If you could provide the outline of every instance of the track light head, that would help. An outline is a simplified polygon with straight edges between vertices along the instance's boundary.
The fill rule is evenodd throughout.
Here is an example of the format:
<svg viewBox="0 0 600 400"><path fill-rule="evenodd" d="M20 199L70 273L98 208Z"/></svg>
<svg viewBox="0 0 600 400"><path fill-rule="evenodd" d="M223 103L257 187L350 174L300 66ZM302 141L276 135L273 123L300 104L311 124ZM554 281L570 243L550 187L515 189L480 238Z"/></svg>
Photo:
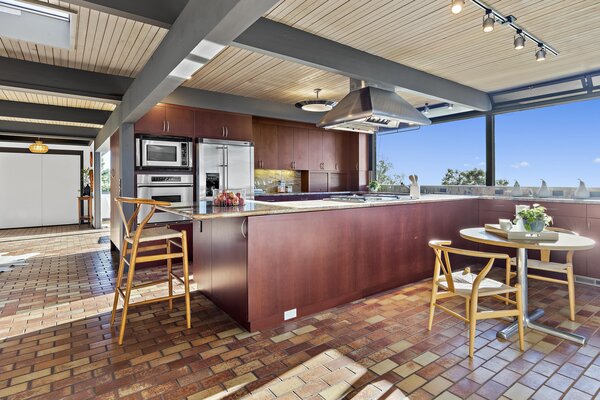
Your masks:
<svg viewBox="0 0 600 400"><path fill-rule="evenodd" d="M447 109L449 110L453 110L453 103L448 103L447 105Z"/></svg>
<svg viewBox="0 0 600 400"><path fill-rule="evenodd" d="M546 51L543 44L538 44L538 49L535 54L536 60L537 61L544 61L546 58Z"/></svg>
<svg viewBox="0 0 600 400"><path fill-rule="evenodd" d="M465 5L465 0L452 0L451 5L451 11L453 14L457 14L461 12L463 9Z"/></svg>
<svg viewBox="0 0 600 400"><path fill-rule="evenodd" d="M487 32L485 33L492 32L494 29L495 20L495 16L494 14L491 10L486 10L486 13L483 18L483 22L482 26L483 28L483 32Z"/></svg>
<svg viewBox="0 0 600 400"><path fill-rule="evenodd" d="M525 44L525 40L526 40L525 36L521 31L517 31L517 33L514 37L514 46L515 50L520 50L524 48Z"/></svg>
<svg viewBox="0 0 600 400"><path fill-rule="evenodd" d="M425 114L425 115L429 114L430 109L429 108L429 104L427 103L425 103L425 106L423 110L423 114Z"/></svg>

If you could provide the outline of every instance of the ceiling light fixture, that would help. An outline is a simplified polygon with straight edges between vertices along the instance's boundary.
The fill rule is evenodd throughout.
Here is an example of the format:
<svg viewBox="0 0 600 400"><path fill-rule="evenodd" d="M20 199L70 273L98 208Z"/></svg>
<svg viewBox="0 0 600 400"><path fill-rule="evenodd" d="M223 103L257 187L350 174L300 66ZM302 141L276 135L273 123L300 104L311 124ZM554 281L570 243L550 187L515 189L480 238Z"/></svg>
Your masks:
<svg viewBox="0 0 600 400"><path fill-rule="evenodd" d="M470 2L484 11L482 26L484 32L492 32L496 21L502 26L507 26L513 29L515 33L513 44L516 50L524 49L526 40L530 40L538 44L542 51L536 49L536 59L540 61L544 60L548 52L558 57L559 52L547 43L522 27L516 23L517 19L514 15L504 15L488 5L483 0L470 0ZM453 13L461 12L464 7L465 2L460 2L452 0L451 9Z"/></svg>
<svg viewBox="0 0 600 400"><path fill-rule="evenodd" d="M316 100L307 100L301 101L295 104L296 107L301 109L305 111L314 112L323 112L330 111L337 103L331 100L319 99L319 92L323 89L313 89L316 94Z"/></svg>
<svg viewBox="0 0 600 400"><path fill-rule="evenodd" d="M523 34L521 30L517 30L517 33L514 38L514 49L516 50L520 50L524 48L526 39L524 34Z"/></svg>
<svg viewBox="0 0 600 400"><path fill-rule="evenodd" d="M451 6L451 10L453 14L457 14L461 12L465 5L465 0L452 0Z"/></svg>
<svg viewBox="0 0 600 400"><path fill-rule="evenodd" d="M423 114L428 115L430 110L429 107L429 103L425 103L425 106L423 110Z"/></svg>
<svg viewBox="0 0 600 400"><path fill-rule="evenodd" d="M485 14L483 18L483 24L482 22L483 32L489 33L487 32L492 32L494 29L495 20L495 16L492 10L487 9Z"/></svg>
<svg viewBox="0 0 600 400"><path fill-rule="evenodd" d="M29 145L29 150L31 153L40 154L44 154L48 152L48 146L44 144L41 140L36 140L34 144Z"/></svg>
<svg viewBox="0 0 600 400"><path fill-rule="evenodd" d="M546 50L543 44L541 43L539 44L538 45L538 49L535 54L536 60L537 61L544 61L546 58Z"/></svg>
<svg viewBox="0 0 600 400"><path fill-rule="evenodd" d="M453 110L453 103L448 103L447 108L449 110Z"/></svg>

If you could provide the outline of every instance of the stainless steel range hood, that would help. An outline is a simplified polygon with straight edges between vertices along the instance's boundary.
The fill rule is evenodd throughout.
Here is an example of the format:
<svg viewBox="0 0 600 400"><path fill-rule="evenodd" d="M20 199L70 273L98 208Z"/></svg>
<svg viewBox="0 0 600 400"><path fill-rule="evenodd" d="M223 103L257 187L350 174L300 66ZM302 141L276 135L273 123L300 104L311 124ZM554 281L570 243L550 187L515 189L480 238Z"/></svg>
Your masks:
<svg viewBox="0 0 600 400"><path fill-rule="evenodd" d="M376 133L380 128L393 129L400 127L402 123L414 125L428 125L432 122L409 103L394 92L374 87L368 86L349 92L333 109L323 116L316 126L325 128L370 133Z"/></svg>

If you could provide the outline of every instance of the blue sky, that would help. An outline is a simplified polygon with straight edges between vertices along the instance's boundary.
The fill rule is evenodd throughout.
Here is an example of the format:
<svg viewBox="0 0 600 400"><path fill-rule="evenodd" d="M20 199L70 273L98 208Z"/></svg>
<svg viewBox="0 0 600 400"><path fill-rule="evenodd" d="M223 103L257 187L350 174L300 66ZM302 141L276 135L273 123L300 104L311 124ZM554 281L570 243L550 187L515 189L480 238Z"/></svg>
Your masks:
<svg viewBox="0 0 600 400"><path fill-rule="evenodd" d="M511 186L517 179L522 186L539 186L541 178L545 179L550 187L565 186L576 186L580 177L590 187L600 187L600 99L596 99L500 115L496 116L496 178L508 179ZM485 122L484 117L424 127L416 130L378 137L377 155L393 163L396 173L417 174L421 184L440 184L443 176L448 168L463 170L477 167L485 170Z"/></svg>

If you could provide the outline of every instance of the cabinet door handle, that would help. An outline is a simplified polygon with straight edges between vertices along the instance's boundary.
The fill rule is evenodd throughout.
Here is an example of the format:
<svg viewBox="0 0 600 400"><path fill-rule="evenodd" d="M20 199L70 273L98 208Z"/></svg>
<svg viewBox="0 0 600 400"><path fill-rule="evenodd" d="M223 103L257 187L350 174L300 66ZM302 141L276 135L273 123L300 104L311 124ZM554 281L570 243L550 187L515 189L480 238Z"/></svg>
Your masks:
<svg viewBox="0 0 600 400"><path fill-rule="evenodd" d="M162 131L165 132L166 132L166 122L164 121L162 121Z"/></svg>
<svg viewBox="0 0 600 400"><path fill-rule="evenodd" d="M242 223L241 226L241 233L244 238L247 238L247 232L246 234L244 227L245 229L245 226L247 218L244 218Z"/></svg>
<svg viewBox="0 0 600 400"><path fill-rule="evenodd" d="M588 220L587 223L588 230L591 231L591 220Z"/></svg>
<svg viewBox="0 0 600 400"><path fill-rule="evenodd" d="M338 170L338 165L336 162L335 166L335 170Z"/></svg>
<svg viewBox="0 0 600 400"><path fill-rule="evenodd" d="M167 132L170 132L170 123L171 122L167 121L166 120Z"/></svg>
<svg viewBox="0 0 600 400"><path fill-rule="evenodd" d="M358 172L359 168L359 163L356 163L356 169Z"/></svg>
<svg viewBox="0 0 600 400"><path fill-rule="evenodd" d="M226 137L228 137L229 133L228 127L225 127L226 133Z"/></svg>

